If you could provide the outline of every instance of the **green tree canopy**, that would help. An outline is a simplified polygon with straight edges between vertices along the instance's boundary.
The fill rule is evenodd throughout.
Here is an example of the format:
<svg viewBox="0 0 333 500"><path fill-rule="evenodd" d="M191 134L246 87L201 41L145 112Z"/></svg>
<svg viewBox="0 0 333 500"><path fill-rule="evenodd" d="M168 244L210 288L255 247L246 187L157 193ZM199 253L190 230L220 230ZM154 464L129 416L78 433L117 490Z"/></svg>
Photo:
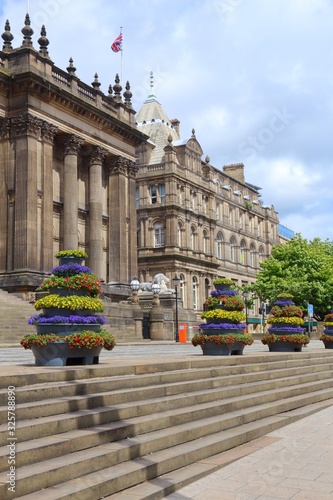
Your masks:
<svg viewBox="0 0 333 500"><path fill-rule="evenodd" d="M333 242L323 241L317 238L309 242L298 234L285 244L274 246L270 257L260 264L261 270L257 276L257 280L253 287L253 291L263 300L268 300L271 304L275 301L278 294L285 292L292 294L296 304L306 311L308 302L314 305L314 315L319 321L333 306Z"/></svg>

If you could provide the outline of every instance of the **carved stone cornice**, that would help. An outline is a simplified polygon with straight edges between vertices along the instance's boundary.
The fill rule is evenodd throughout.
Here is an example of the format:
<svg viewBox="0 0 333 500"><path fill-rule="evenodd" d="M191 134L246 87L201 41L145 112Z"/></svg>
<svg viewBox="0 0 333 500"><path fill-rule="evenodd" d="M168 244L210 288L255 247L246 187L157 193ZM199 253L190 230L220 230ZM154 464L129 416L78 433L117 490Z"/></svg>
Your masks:
<svg viewBox="0 0 333 500"><path fill-rule="evenodd" d="M77 155L81 147L84 143L84 139L75 135L71 135L71 136L67 138L64 142L64 156L71 155Z"/></svg>
<svg viewBox="0 0 333 500"><path fill-rule="evenodd" d="M54 138L58 131L58 127L54 125L44 121L42 125L42 137L44 141L49 143L52 144L53 144Z"/></svg>
<svg viewBox="0 0 333 500"><path fill-rule="evenodd" d="M42 125L43 125L43 121L30 114L25 114L11 119L12 127L12 131L17 137L24 136L28 135L37 139L40 137Z"/></svg>

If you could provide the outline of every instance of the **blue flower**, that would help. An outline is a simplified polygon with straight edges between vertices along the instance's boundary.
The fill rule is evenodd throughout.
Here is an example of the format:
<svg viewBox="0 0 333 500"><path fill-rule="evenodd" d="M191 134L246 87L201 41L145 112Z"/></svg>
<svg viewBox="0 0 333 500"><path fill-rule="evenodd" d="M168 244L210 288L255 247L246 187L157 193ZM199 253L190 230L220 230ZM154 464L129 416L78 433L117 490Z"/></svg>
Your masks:
<svg viewBox="0 0 333 500"><path fill-rule="evenodd" d="M42 314L36 314L29 318L28 324L68 324L104 324L107 322L105 317L101 316L80 316L76 315L64 316L57 315L52 317L47 317Z"/></svg>
<svg viewBox="0 0 333 500"><path fill-rule="evenodd" d="M199 325L200 328L209 329L214 329L218 328L225 329L245 329L246 327L246 325L242 323L219 323L221 324L214 323L208 324L204 323Z"/></svg>
<svg viewBox="0 0 333 500"><path fill-rule="evenodd" d="M77 274L85 273L88 274L92 274L92 270L90 268L86 266L82 266L78 264L74 264L70 265L63 265L54 267L51 271L51 274L59 276L71 276Z"/></svg>
<svg viewBox="0 0 333 500"><path fill-rule="evenodd" d="M238 295L238 291L236 290L223 290L225 291L217 290L212 290L210 293L210 294L212 297L225 296L229 296Z"/></svg>

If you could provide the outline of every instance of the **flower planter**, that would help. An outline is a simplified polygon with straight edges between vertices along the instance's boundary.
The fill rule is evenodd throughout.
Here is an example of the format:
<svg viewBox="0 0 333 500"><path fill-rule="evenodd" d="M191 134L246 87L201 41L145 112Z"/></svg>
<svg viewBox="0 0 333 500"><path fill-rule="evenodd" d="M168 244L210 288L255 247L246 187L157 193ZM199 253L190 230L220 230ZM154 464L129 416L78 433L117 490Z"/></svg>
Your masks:
<svg viewBox="0 0 333 500"><path fill-rule="evenodd" d="M218 356L241 355L243 354L244 347L245 347L243 343L237 342L230 344L217 344L214 342L205 342L205 344L200 346L203 352L203 355Z"/></svg>
<svg viewBox="0 0 333 500"><path fill-rule="evenodd" d="M278 341L277 341L272 343L268 344L269 350L271 352L301 352L302 350L302 344L292 342Z"/></svg>
<svg viewBox="0 0 333 500"><path fill-rule="evenodd" d="M325 349L333 349L333 340L331 341L323 341L324 345L325 345Z"/></svg>
<svg viewBox="0 0 333 500"><path fill-rule="evenodd" d="M79 324L57 323L52 324L48 323L36 325L36 330L37 334L49 334L53 333L57 335L69 335L74 333L78 333L82 331L87 330L95 332L99 332L101 328L101 324Z"/></svg>
<svg viewBox="0 0 333 500"><path fill-rule="evenodd" d="M244 329L238 329L217 328L211 329L213 328L207 328L201 327L201 329L204 335L208 336L219 335L231 335L244 334L244 330L246 329L246 325L244 325Z"/></svg>
<svg viewBox="0 0 333 500"><path fill-rule="evenodd" d="M99 357L102 347L97 347L92 349L82 348L78 348L70 349L67 342L63 341L52 342L43 347L36 346L32 346L32 351L35 357L35 366L61 366L84 365L99 364Z"/></svg>
<svg viewBox="0 0 333 500"><path fill-rule="evenodd" d="M74 314L77 316L81 316L81 317L93 315L96 314L92 311L87 309L78 309L72 310L74 309L60 308L52 307L50 308L46 308L42 310L44 315L49 318L51 317L60 315L66 317L70 316Z"/></svg>
<svg viewBox="0 0 333 500"><path fill-rule="evenodd" d="M73 257L60 257L59 260L59 265L71 265L75 264L82 265L82 264L84 260L83 258Z"/></svg>
<svg viewBox="0 0 333 500"><path fill-rule="evenodd" d="M214 284L216 290L221 291L229 291L231 287L231 285L227 284Z"/></svg>

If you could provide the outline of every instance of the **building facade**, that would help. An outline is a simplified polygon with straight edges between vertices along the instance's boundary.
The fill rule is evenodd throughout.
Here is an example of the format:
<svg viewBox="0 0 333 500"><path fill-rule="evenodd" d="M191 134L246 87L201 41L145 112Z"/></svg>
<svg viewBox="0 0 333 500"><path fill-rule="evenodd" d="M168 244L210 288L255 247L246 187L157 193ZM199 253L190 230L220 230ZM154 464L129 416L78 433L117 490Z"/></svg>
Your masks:
<svg viewBox="0 0 333 500"><path fill-rule="evenodd" d="M23 38L21 45L15 48L8 20L2 35L3 46L0 56L0 287L9 291L21 291L35 290L44 277L57 262L53 256L59 249L82 248L89 256L86 264L122 297L122 288L128 294L130 280L137 272L137 239L135 195L136 183L136 148L148 139L135 127L135 112L132 107L130 87L128 81L123 94L118 75L106 96L99 90L100 84L96 74L91 86L84 84L76 75L76 69L71 58L66 72L55 66L48 53L49 42L43 25L38 41L39 49L33 47L29 15L22 30Z"/></svg>
<svg viewBox="0 0 333 500"><path fill-rule="evenodd" d="M272 246L279 243L278 215L273 206L264 206L260 200L260 189L245 181L244 164L225 165L222 170L211 165L208 155L203 161L203 150L193 130L191 136L183 141L180 136L179 121L169 119L155 96L151 74L151 92L136 117L138 129L149 136L150 140L138 147L138 165L136 195L138 234L138 269L140 281L149 281L158 272L162 272L171 280L175 274L180 278L180 291L184 308L201 311L206 297L213 288L213 280L218 277L230 277L238 286L253 283L260 268L259 263L270 255Z"/></svg>

